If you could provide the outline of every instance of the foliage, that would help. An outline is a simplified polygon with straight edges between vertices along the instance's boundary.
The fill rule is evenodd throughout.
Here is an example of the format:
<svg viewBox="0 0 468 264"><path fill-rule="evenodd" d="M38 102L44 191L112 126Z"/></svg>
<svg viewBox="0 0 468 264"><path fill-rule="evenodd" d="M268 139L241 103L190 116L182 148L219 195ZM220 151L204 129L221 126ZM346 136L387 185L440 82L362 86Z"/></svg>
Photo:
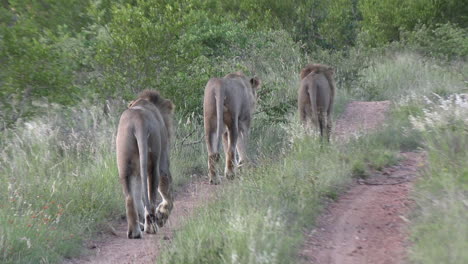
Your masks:
<svg viewBox="0 0 468 264"><path fill-rule="evenodd" d="M359 11L357 5L358 1L352 0L332 0L334 1L329 1L328 14L321 25L320 23L319 30L320 34L325 38L329 46L335 49L341 50L354 45L357 32L358 32Z"/></svg>
<svg viewBox="0 0 468 264"><path fill-rule="evenodd" d="M121 193L116 176L115 156L112 141L116 119L98 115L101 109L89 106L85 108L71 110L56 106L45 115L23 124L16 130L9 130L1 135L0 170L0 235L0 262L7 263L57 262L63 258L78 254L82 239L88 239L90 235L89 230L93 231L110 217L115 217L124 209L122 199L116 199Z"/></svg>
<svg viewBox="0 0 468 264"><path fill-rule="evenodd" d="M277 1L266 0L256 1L145 0L95 1L86 0L50 1L11 0L2 2L0 9L0 71L1 83L0 100L2 129L41 113L45 109L36 106L46 103L57 103L63 105L75 105L83 99L98 100L117 98L131 99L137 91L148 88L157 89L174 101L182 115L188 116L193 112L201 114L200 102L204 86L209 78L240 70L262 77L262 69L255 68L260 58L274 64L274 57L265 52L271 46L286 44L294 48L294 55L305 59L304 52L311 54L314 61L331 64L336 67L339 86L349 90L360 69L367 67L368 52L363 52L363 45L383 46L389 41L400 39L400 30L404 31L404 40L431 54L442 54L450 57L466 55L466 13L458 1L446 0L434 1L422 0L400 1L339 0L325 1L311 0ZM270 106L276 120L290 109L289 103L287 107ZM434 27L438 22L446 26Z"/></svg>
<svg viewBox="0 0 468 264"><path fill-rule="evenodd" d="M414 31L408 31L402 32L403 43L413 46L417 50L422 53L431 56L444 57L450 60L458 58L468 58L468 30L465 28L458 27L452 24L448 23L446 24L437 24L434 28L425 26L426 25L417 26Z"/></svg>
<svg viewBox="0 0 468 264"><path fill-rule="evenodd" d="M379 46L388 42L400 40L400 30L412 31L416 25L434 25L438 23L445 23L450 22L458 24L462 27L468 26L468 8L462 1L452 0L440 0L436 1L426 0L411 0L407 1L403 0L391 1L360 0L358 6L362 15L361 28L362 35L361 38L365 39L364 43L371 46Z"/></svg>

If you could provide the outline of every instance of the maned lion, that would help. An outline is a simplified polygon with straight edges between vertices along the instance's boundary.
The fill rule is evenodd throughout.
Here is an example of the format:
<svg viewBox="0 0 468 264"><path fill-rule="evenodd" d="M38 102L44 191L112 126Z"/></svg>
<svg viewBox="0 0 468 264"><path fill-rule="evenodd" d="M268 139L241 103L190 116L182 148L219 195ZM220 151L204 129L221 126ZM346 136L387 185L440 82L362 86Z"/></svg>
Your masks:
<svg viewBox="0 0 468 264"><path fill-rule="evenodd" d="M334 69L326 65L318 64L308 64L301 72L301 83L298 92L298 106L300 119L306 128L311 124L320 129L320 134L323 138L325 132L328 142L330 139L331 130L332 124L331 117L335 92L335 83L333 77L334 73Z"/></svg>
<svg viewBox="0 0 468 264"><path fill-rule="evenodd" d="M246 147L252 114L254 110L256 102L256 91L260 87L261 83L259 79L255 77L248 79L242 72L237 72L229 74L222 78L211 78L208 82L205 88L204 101L204 120L205 136L208 152L208 158L209 178L211 184L219 184L219 178L216 172L216 164L219 160L220 156L219 152L222 136L223 145L226 157L225 173L225 177L229 179L234 179L234 165L236 162L236 146L240 159L238 165L242 165L247 160L246 151Z"/></svg>
<svg viewBox="0 0 468 264"><path fill-rule="evenodd" d="M141 93L135 101L131 102L120 118L116 140L117 160L119 175L126 201L126 211L128 227L127 238L141 238L140 224L144 216L144 232L151 234L157 233L158 226L162 227L168 218L173 206L172 189L172 181L169 158L172 118L174 106L171 101L161 97L158 92L146 90ZM156 209L157 189L162 196L162 201Z"/></svg>

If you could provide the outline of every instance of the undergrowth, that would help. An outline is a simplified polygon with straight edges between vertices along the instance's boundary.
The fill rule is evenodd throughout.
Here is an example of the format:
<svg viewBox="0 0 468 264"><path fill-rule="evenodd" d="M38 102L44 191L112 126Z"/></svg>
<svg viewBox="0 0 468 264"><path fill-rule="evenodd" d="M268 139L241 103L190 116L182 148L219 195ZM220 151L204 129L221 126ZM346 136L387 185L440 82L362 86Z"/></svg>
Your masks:
<svg viewBox="0 0 468 264"><path fill-rule="evenodd" d="M468 239L468 190L468 147L468 98L464 95L453 95L446 98L441 97L432 99L426 98L425 102L419 102L423 111L418 114L412 115L410 119L414 129L420 133L423 146L427 153L427 164L420 177L416 182L413 194L416 204L410 227L412 244L409 254L412 263L452 263L457 264L467 263L468 259Z"/></svg>

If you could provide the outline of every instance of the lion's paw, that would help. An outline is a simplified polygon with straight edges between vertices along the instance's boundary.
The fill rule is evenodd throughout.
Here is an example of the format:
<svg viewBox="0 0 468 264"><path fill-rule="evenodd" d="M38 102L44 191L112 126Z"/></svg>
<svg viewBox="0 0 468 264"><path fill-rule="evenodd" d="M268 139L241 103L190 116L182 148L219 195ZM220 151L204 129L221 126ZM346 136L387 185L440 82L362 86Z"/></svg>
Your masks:
<svg viewBox="0 0 468 264"><path fill-rule="evenodd" d="M224 173L226 174L225 175L226 179L231 180L233 180L235 177L235 173L232 171L228 171Z"/></svg>
<svg viewBox="0 0 468 264"><path fill-rule="evenodd" d="M157 227L156 222L157 220L156 215L152 214L146 214L145 216L145 220L144 229L145 233L150 234L156 234L158 230L158 225Z"/></svg>
<svg viewBox="0 0 468 264"><path fill-rule="evenodd" d="M216 185L220 184L220 180L219 177L215 176L217 177L211 177L209 182L210 182L211 185Z"/></svg>
<svg viewBox="0 0 468 264"><path fill-rule="evenodd" d="M158 226L159 227L163 227L166 222L167 222L172 206L171 206L166 202L162 202L158 207L156 210L156 222Z"/></svg>
<svg viewBox="0 0 468 264"><path fill-rule="evenodd" d="M139 228L138 228L134 230L130 230L130 228L127 232L127 237L130 239L139 239L143 236L141 236L141 232Z"/></svg>

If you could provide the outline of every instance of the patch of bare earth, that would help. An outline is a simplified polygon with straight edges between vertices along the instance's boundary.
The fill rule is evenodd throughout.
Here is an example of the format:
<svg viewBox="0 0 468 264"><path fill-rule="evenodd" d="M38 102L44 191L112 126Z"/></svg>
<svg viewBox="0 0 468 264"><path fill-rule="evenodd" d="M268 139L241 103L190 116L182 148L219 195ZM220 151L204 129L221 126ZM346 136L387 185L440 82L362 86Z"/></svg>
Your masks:
<svg viewBox="0 0 468 264"><path fill-rule="evenodd" d="M126 234L127 230L127 224L125 218L111 224L106 231L97 240L87 242L87 246L92 252L85 256L74 259L66 260L64 264L101 263L117 264L130 263L155 263L162 247L161 238L164 240L171 240L175 230L181 226L184 220L188 218L192 215L196 208L213 198L216 191L220 186L209 185L207 180L196 180L178 192L175 198L174 207L168 221L164 227L160 229L156 235L150 235L143 233L143 239L128 239Z"/></svg>
<svg viewBox="0 0 468 264"><path fill-rule="evenodd" d="M343 114L336 122L334 130L334 135L337 140L346 140L353 137L376 129L384 123L385 117L391 103L388 101L362 102L356 101L348 104Z"/></svg>
<svg viewBox="0 0 468 264"><path fill-rule="evenodd" d="M411 201L408 195L412 185L412 181L417 174L419 169L424 163L424 153L408 152L410 153L401 153L402 161L397 165L385 168L368 179L356 181L345 194L341 196L337 202L331 203L317 220L315 229L306 232L306 241L301 249L300 256L304 263L335 264L333 263L358 264L368 263L377 264L386 264L401 263L405 261L407 240L406 226L408 221L406 217L410 209ZM336 135L339 140L345 140L354 134L363 133L376 129L384 122L385 114L391 104L387 101L382 102L352 102L347 108L342 118L336 124Z"/></svg>

